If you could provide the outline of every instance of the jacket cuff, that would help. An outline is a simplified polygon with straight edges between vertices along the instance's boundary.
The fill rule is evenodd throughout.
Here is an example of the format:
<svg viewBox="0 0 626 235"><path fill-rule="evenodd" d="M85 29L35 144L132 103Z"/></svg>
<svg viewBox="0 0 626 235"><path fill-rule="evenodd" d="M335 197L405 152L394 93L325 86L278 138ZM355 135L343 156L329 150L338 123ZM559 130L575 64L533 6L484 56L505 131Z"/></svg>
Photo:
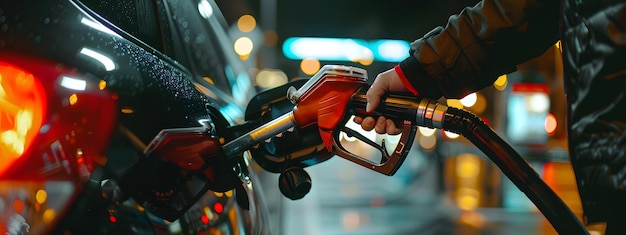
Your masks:
<svg viewBox="0 0 626 235"><path fill-rule="evenodd" d="M394 71L396 72L405 88L414 95L416 96L420 95L419 94L415 89L413 86L407 79L399 65L395 65L397 66L394 66Z"/></svg>
<svg viewBox="0 0 626 235"><path fill-rule="evenodd" d="M402 61L397 65L401 71L401 73L396 69L399 75L403 75L405 76L400 76L403 83L408 82L413 90L413 91L407 87L407 89L417 95L424 97L437 99L441 97L442 93L434 79L429 75L424 67L417 60L414 56L410 56Z"/></svg>

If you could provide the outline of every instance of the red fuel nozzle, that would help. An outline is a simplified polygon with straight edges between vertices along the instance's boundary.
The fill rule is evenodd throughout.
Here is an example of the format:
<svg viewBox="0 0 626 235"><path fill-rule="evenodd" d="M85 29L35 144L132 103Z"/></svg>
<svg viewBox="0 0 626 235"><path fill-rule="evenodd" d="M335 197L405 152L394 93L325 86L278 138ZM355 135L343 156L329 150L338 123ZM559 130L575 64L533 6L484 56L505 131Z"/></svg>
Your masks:
<svg viewBox="0 0 626 235"><path fill-rule="evenodd" d="M359 89L367 85L367 75L365 70L344 66L330 66L326 65L310 81L297 91L291 89L288 93L288 98L297 105L293 109L294 119L298 126L305 127L316 124L319 128L321 137L329 153L333 151L331 142L332 134L346 117L348 113L347 106L354 93Z"/></svg>
<svg viewBox="0 0 626 235"><path fill-rule="evenodd" d="M414 138L418 123L437 128L437 123L420 122L420 113L436 117L440 110L434 107L432 102L426 99L419 99L415 97L391 96L385 98L375 114L366 114L364 108L366 103L365 92L368 88L366 71L362 69L353 67L336 65L326 65L299 89L291 88L287 93L287 97L295 105L293 110L222 146L225 155L231 157L248 149L252 146L294 126L305 128L316 124L321 138L327 151L347 159L375 171L388 175L393 175L407 156ZM383 115L383 114L403 124L400 140L393 152L388 154L385 147L360 136L357 131L345 127L352 115ZM341 132L348 133L380 151L382 158L379 162L374 162L361 157L351 152L342 146L339 138Z"/></svg>
<svg viewBox="0 0 626 235"><path fill-rule="evenodd" d="M368 87L366 70L351 67L327 65L299 90L292 89L288 94L288 98L296 104L293 113L295 123L302 127L317 124L320 136L327 150L332 153L370 169L388 175L392 175L397 171L408 154L417 129L415 122L420 100L415 97L394 96L385 98L378 110L378 114L371 114L365 113L365 106L366 102L365 93ZM384 143L380 145L362 136L356 131L345 127L353 115L385 115L397 121L402 122L402 131L400 140L391 154L387 153ZM340 143L340 132L344 132L377 149L382 156L379 162L369 160L351 152Z"/></svg>

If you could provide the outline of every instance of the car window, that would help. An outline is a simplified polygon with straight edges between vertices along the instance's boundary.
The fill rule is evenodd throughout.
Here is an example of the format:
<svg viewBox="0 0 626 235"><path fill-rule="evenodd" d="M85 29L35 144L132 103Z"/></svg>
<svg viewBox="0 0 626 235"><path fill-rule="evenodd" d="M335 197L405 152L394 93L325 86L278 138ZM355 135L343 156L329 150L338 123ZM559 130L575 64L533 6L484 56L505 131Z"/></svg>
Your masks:
<svg viewBox="0 0 626 235"><path fill-rule="evenodd" d="M212 0L80 0L83 4L123 31L178 62L190 72L198 89L206 95L217 101L223 114L234 119L241 119L248 101L257 93L251 79L250 72L234 51L233 42L227 33L227 24L216 3Z"/></svg>
<svg viewBox="0 0 626 235"><path fill-rule="evenodd" d="M220 44L217 33L219 29L208 27L205 24L203 16L199 11L198 4L191 0L164 0L169 22L169 28L172 36L171 41L173 50L167 54L179 61L195 73L200 74L208 85L214 86L230 95L230 87L228 74L224 70L229 64L225 54L224 49ZM203 13L208 16L214 12Z"/></svg>
<svg viewBox="0 0 626 235"><path fill-rule="evenodd" d="M113 1L91 0L81 0L81 2L116 26L154 48L163 52L164 46L161 39L162 35L160 27L159 20L153 0L119 0Z"/></svg>
<svg viewBox="0 0 626 235"><path fill-rule="evenodd" d="M168 22L162 22L168 25L171 37L172 49L168 54L187 67L197 76L197 82L208 87L213 87L230 96L237 105L244 106L255 93L247 69L233 50L233 41L227 34L225 21L214 1L210 0L163 0Z"/></svg>

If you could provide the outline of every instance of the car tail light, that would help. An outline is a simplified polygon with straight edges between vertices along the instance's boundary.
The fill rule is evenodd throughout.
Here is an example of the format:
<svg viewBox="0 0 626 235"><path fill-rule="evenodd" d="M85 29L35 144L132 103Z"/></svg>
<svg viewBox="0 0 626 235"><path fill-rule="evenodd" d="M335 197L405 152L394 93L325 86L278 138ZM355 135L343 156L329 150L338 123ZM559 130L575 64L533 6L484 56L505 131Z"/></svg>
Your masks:
<svg viewBox="0 0 626 235"><path fill-rule="evenodd" d="M50 232L72 205L98 163L104 164L106 158L104 154L114 129L118 113L117 96L107 89L105 81L79 73L77 69L52 61L20 55L0 53L0 234L22 234L28 232L32 234L44 234Z"/></svg>
<svg viewBox="0 0 626 235"><path fill-rule="evenodd" d="M29 146L38 132L41 126L46 104L44 90L39 80L31 73L13 65L0 62L0 175L18 158L20 157Z"/></svg>

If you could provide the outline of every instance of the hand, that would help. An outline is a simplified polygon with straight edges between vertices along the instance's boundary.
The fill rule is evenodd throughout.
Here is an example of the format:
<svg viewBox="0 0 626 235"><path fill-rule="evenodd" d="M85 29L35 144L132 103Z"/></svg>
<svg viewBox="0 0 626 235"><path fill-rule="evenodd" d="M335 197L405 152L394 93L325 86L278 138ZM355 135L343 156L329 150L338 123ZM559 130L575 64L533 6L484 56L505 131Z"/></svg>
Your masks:
<svg viewBox="0 0 626 235"><path fill-rule="evenodd" d="M367 99L366 112L371 113L379 106L382 96L389 92L407 92L407 90L396 71L392 68L377 75L374 81L368 90L366 94ZM380 134L399 134L400 130L395 125L394 121L386 119L383 115L375 119L374 117L370 116L363 118L358 116L354 118L354 122L361 125L364 130L369 131L373 129Z"/></svg>

